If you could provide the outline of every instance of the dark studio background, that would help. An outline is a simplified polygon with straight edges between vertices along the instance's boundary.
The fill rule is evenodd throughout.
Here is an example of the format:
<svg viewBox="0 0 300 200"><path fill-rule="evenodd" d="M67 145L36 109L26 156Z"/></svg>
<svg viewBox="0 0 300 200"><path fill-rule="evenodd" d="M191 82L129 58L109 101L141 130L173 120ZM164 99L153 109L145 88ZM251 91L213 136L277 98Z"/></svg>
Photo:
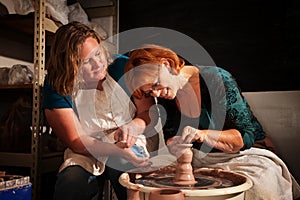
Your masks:
<svg viewBox="0 0 300 200"><path fill-rule="evenodd" d="M135 0L121 1L119 20L120 32L136 28L147 27L159 27L171 29L182 33L194 39L210 54L216 65L225 68L233 74L243 91L268 91L291 90L299 90L300 88L298 71L300 66L300 1L296 0L245 0L241 1L235 0L187 0L183 1L173 0L151 0L147 1Z"/></svg>

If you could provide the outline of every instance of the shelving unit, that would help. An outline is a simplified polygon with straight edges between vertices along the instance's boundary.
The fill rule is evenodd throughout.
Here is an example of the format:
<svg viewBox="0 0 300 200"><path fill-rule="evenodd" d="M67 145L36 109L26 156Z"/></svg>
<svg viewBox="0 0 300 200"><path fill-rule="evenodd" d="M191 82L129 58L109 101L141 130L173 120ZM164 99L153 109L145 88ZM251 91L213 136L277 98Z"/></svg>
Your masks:
<svg viewBox="0 0 300 200"><path fill-rule="evenodd" d="M40 199L41 174L57 170L62 161L63 152L45 153L41 150L43 150L41 139L43 135L43 116L41 108L42 90L44 78L45 60L45 51L46 31L54 33L57 28L56 24L49 19L45 18L45 13L46 11L45 6L46 0L35 0L35 10L34 15L30 14L27 16L9 15L1 19L1 25L11 30L11 32L15 31L21 33L22 37L26 39L33 36L33 57L34 71L33 84L0 86L0 92L6 91L15 92L18 90L30 90L32 97L32 123L31 128L32 132L31 139L31 147L30 152L26 153L18 152L0 152L0 164L6 166L21 167L30 168L30 177L32 185L32 199L35 200Z"/></svg>
<svg viewBox="0 0 300 200"><path fill-rule="evenodd" d="M42 93L43 84L44 80L45 62L47 35L52 34L58 29L57 23L45 17L46 11L46 0L35 0L35 12L25 16L11 15L5 16L1 16L0 21L0 26L10 31L0 35L0 37L9 38L25 41L26 45L32 46L33 55L32 59L34 67L34 71L33 84L19 85L5 85L0 86L0 93L7 92L16 93L23 92L32 96L32 120L31 129L32 133L31 138L31 149L27 152L0 152L0 166L24 167L30 169L30 177L32 185L32 200L40 200L41 182L41 176L45 173L56 171L63 161L63 152L47 152L43 151L43 144L42 140L44 135L49 133L43 132L44 122L41 104L43 98ZM105 3L110 1L110 4L101 5L100 7L90 7L85 9L88 16L92 18L111 16L113 17L112 34L116 34L118 31L118 0L104 0Z"/></svg>

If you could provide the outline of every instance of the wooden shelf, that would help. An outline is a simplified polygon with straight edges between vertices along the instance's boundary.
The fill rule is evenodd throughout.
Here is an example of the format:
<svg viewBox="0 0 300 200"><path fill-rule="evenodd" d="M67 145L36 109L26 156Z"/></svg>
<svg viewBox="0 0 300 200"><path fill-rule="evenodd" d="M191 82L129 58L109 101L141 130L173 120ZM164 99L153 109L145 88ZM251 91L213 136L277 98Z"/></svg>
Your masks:
<svg viewBox="0 0 300 200"><path fill-rule="evenodd" d="M23 84L19 85L0 85L0 89L31 89L33 88L33 84Z"/></svg>
<svg viewBox="0 0 300 200"><path fill-rule="evenodd" d="M24 34L28 35L33 36L34 26L34 13L30 13L27 15L21 15L15 14L5 15L0 17L0 21L1 31L4 31L5 29L18 32L18 34ZM45 30L51 33L55 33L57 29L61 24L52 20L48 18L45 18Z"/></svg>
<svg viewBox="0 0 300 200"><path fill-rule="evenodd" d="M52 20L48 18L45 18L45 30L51 32L51 33L55 33L58 28L61 24L57 23L56 23Z"/></svg>
<svg viewBox="0 0 300 200"><path fill-rule="evenodd" d="M15 153L5 152L1 152L0 155L0 163L2 163L2 165L10 166L23 167L32 167L33 159L33 155L30 153Z"/></svg>
<svg viewBox="0 0 300 200"><path fill-rule="evenodd" d="M32 36L33 35L34 21L34 13L31 13L27 15L19 15L15 14L5 15L0 17L0 21L1 31L4 31L5 29L12 30L18 32L18 34L24 34Z"/></svg>
<svg viewBox="0 0 300 200"><path fill-rule="evenodd" d="M29 153L17 153L5 152L1 152L0 157L0 163L6 163L4 164L8 166L23 167L33 167L33 154ZM54 170L57 170L63 161L63 152L52 152L50 153L46 153L42 155L41 160L41 167L42 173L50 172Z"/></svg>

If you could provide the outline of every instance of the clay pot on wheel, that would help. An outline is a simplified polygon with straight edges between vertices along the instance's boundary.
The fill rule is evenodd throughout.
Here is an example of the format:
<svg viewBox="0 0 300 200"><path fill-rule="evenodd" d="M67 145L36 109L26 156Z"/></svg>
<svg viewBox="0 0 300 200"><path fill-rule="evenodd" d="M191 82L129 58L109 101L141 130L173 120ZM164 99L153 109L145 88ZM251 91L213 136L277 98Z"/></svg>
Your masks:
<svg viewBox="0 0 300 200"><path fill-rule="evenodd" d="M155 189L150 192L149 196L149 200L184 200L184 194L181 190L169 188L158 188L160 189Z"/></svg>
<svg viewBox="0 0 300 200"><path fill-rule="evenodd" d="M193 169L191 164L193 155L192 148L191 149L192 144L178 144L177 146L180 148L182 148L182 154L177 160L176 172L173 182L180 185L192 185L196 183L193 173Z"/></svg>

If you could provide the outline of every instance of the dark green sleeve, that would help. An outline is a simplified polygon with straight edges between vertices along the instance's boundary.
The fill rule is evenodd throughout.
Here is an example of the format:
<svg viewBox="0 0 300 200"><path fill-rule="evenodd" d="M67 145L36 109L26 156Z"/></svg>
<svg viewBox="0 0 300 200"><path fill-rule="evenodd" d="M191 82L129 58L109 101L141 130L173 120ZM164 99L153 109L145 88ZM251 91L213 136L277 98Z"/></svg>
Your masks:
<svg viewBox="0 0 300 200"><path fill-rule="evenodd" d="M200 85L201 87L201 97L202 111L200 121L202 128L207 128L219 130L237 129L243 137L244 145L243 149L251 148L256 140L264 139L266 135L261 125L257 119L253 114L246 100L243 96L240 89L232 75L227 71L219 67L213 66L200 66L202 81Z"/></svg>
<svg viewBox="0 0 300 200"><path fill-rule="evenodd" d="M246 100L243 96L235 80L230 73L223 69L219 68L219 73L220 71L224 83L226 95L226 115L225 120L224 129L237 129L242 135L244 143L243 149L247 149L252 147L255 141L265 138L265 133L261 125L257 119L253 114Z"/></svg>

